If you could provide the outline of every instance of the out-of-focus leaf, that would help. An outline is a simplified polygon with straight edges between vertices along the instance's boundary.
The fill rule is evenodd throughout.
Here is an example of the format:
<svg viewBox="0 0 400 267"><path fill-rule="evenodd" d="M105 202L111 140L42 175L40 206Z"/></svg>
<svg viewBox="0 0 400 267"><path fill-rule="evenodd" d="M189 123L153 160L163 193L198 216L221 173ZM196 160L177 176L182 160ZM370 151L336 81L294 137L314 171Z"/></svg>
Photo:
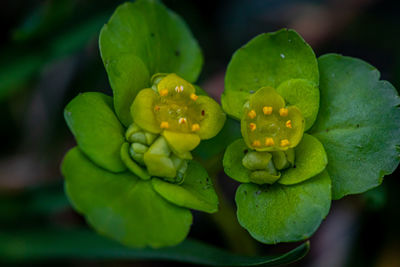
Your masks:
<svg viewBox="0 0 400 267"><path fill-rule="evenodd" d="M0 67L0 100L6 97L10 94L15 90L22 88L25 84L39 72L43 64L43 57L39 54L32 54L21 57L11 59L6 61L2 61Z"/></svg>
<svg viewBox="0 0 400 267"><path fill-rule="evenodd" d="M25 262L67 259L92 259L99 260L103 259L108 260L112 259L123 260L164 260L215 266L277 266L291 263L304 257L309 250L309 242L304 243L290 251L281 255L269 256L250 257L233 254L223 250L197 241L189 239L174 247L155 249L146 248L144 249L131 249L123 246L111 240L102 237L91 231L83 230L57 230L5 232L0 232L0 262Z"/></svg>
<svg viewBox="0 0 400 267"><path fill-rule="evenodd" d="M22 22L18 28L14 30L13 35L13 39L16 41L21 42L42 36L48 33L53 30L69 17L73 14L74 8L76 5L77 1L65 0L53 0L51 1L45 1L34 9Z"/></svg>
<svg viewBox="0 0 400 267"><path fill-rule="evenodd" d="M4 223L12 222L21 218L27 218L45 216L63 209L70 206L68 201L62 188L62 184L55 184L57 185L45 186L41 186L43 187L29 189L25 192L20 193L7 196L3 195L0 198L0 221Z"/></svg>

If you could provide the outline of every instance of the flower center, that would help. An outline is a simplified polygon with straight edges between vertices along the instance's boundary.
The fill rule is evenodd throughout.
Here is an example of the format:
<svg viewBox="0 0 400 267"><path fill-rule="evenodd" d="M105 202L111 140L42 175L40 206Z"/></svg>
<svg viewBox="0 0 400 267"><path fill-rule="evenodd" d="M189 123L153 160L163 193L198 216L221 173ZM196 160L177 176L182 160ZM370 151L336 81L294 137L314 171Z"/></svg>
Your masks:
<svg viewBox="0 0 400 267"><path fill-rule="evenodd" d="M295 106L286 107L284 99L271 87L264 87L257 91L244 106L244 114L241 122L242 134L246 142L249 147L259 151L279 151L294 147L298 144L303 134L304 126L304 119L299 110Z"/></svg>

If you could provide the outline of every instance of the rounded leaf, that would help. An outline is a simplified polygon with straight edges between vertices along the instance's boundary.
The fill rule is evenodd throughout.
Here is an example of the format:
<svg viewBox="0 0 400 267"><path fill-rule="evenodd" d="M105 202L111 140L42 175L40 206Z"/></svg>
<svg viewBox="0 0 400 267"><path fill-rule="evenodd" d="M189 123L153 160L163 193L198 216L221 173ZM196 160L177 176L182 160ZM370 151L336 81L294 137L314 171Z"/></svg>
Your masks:
<svg viewBox="0 0 400 267"><path fill-rule="evenodd" d="M157 73L176 73L190 82L195 82L200 72L203 60L199 46L183 20L177 14L167 9L160 1L150 0L140 0L133 3L127 2L118 7L108 22L101 31L99 41L101 55L109 77L114 94L118 96L114 102L120 118L127 127L130 123L129 117L124 108L130 106L136 95L141 89L150 87L150 77ZM112 62L121 60L125 63L116 63L120 66L126 66L127 68L119 67L116 73ZM128 55L129 60L122 60ZM133 59L132 63L128 62Z"/></svg>
<svg viewBox="0 0 400 267"><path fill-rule="evenodd" d="M184 240L188 233L192 220L192 216L189 210L174 205L165 200L153 190L150 180L145 181L128 172L116 174L109 172L96 166L82 154L77 147L69 151L65 157L62 166L62 172L65 178L65 186L67 195L75 208L86 217L87 221L99 232L129 246L136 247L158 247L175 245Z"/></svg>
<svg viewBox="0 0 400 267"><path fill-rule="evenodd" d="M153 189L170 202L179 206L211 213L218 211L218 198L213 186L212 181L207 172L200 164L194 161L190 161L189 165L184 177L184 182L180 185L167 182L157 178L152 179Z"/></svg>
<svg viewBox="0 0 400 267"><path fill-rule="evenodd" d="M318 86L319 81L318 68L316 57L310 46L293 30L282 29L276 32L260 34L254 38L241 48L235 52L228 66L225 78L225 90L222 96L223 109L230 115L240 120L242 116L243 105L247 100L249 95L255 92L262 87L269 86L276 88L283 82L292 79L304 79L309 81Z"/></svg>
<svg viewBox="0 0 400 267"><path fill-rule="evenodd" d="M288 185L299 183L306 180L311 178L320 173L324 170L328 163L327 155L322 144L314 137L305 133L302 140L298 146L294 148L295 154L295 161L294 166L290 168L282 171L281 179L277 182Z"/></svg>
<svg viewBox="0 0 400 267"><path fill-rule="evenodd" d="M304 79L293 79L282 82L276 90L285 100L288 105L293 105L297 107L301 112L304 117L305 121L305 131L311 128L317 117L319 108L319 90L318 86L314 83Z"/></svg>
<svg viewBox="0 0 400 267"><path fill-rule="evenodd" d="M289 186L278 184L260 186L255 184L244 184L240 185L236 193L237 214L239 222L256 240L266 244L275 244L281 242L293 242L303 240L310 237L316 230L329 211L331 202L331 183L328 173L325 171L319 175L302 183Z"/></svg>
<svg viewBox="0 0 400 267"><path fill-rule="evenodd" d="M230 177L242 183L246 183L250 182L250 176L252 171L244 167L242 163L243 157L250 151L243 139L238 139L229 145L226 150L224 155L223 162L224 172Z"/></svg>
<svg viewBox="0 0 400 267"><path fill-rule="evenodd" d="M326 151L329 162L327 169L332 178L333 198L338 199L346 195L364 192L379 185L382 181L384 175L392 173L399 164L400 126L400 112L399 107L400 99L396 90L389 82L380 80L380 74L376 68L361 60L334 54L319 57L319 64L321 76L321 83L320 88L321 100L319 114L315 123L310 132L320 140Z"/></svg>
<svg viewBox="0 0 400 267"><path fill-rule="evenodd" d="M125 140L123 127L115 115L113 109L112 98L101 93L95 92L88 92L80 94L70 101L64 111L64 116L68 126L75 137L79 147L94 163L112 172L120 172L125 170L126 168L120 157L120 149Z"/></svg>

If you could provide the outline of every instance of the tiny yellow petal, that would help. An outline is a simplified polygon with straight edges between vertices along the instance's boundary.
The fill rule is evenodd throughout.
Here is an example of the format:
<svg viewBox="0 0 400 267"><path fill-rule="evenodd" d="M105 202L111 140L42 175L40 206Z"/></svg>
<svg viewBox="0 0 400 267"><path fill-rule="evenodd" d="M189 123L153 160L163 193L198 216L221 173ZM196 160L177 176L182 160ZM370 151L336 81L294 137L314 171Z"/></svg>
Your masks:
<svg viewBox="0 0 400 267"><path fill-rule="evenodd" d="M160 90L159 94L162 96L164 96L168 95L168 90L167 89L164 89Z"/></svg>
<svg viewBox="0 0 400 267"><path fill-rule="evenodd" d="M285 124L286 127L288 128L292 128L292 124L291 120L288 120Z"/></svg>
<svg viewBox="0 0 400 267"><path fill-rule="evenodd" d="M156 105L154 108L155 111L159 111L160 109L160 107Z"/></svg>
<svg viewBox="0 0 400 267"><path fill-rule="evenodd" d="M279 111L280 116L284 117L288 116L288 109L286 108L281 108Z"/></svg>
<svg viewBox="0 0 400 267"><path fill-rule="evenodd" d="M195 94L193 92L190 96L190 98L194 101L196 101L198 98L199 97Z"/></svg>
<svg viewBox="0 0 400 267"><path fill-rule="evenodd" d="M280 143L281 148L282 147L285 147L289 145L290 143L288 139L282 139Z"/></svg>
<svg viewBox="0 0 400 267"><path fill-rule="evenodd" d="M263 112L265 115L269 115L272 114L273 108L270 106L267 106L263 107Z"/></svg>
<svg viewBox="0 0 400 267"><path fill-rule="evenodd" d="M187 121L187 119L183 117L181 119L180 117L178 121L179 123L180 124L185 124Z"/></svg>
<svg viewBox="0 0 400 267"><path fill-rule="evenodd" d="M252 119L256 117L256 112L253 110L252 110L248 113L248 117L250 117Z"/></svg>
<svg viewBox="0 0 400 267"><path fill-rule="evenodd" d="M253 140L252 146L255 147L260 147L261 145L260 141L259 140L255 140L254 142Z"/></svg>
<svg viewBox="0 0 400 267"><path fill-rule="evenodd" d="M160 128L163 129L168 129L169 127L169 123L164 121L162 123L161 121Z"/></svg>
<svg viewBox="0 0 400 267"><path fill-rule="evenodd" d="M274 142L273 138L266 138L265 145L271 147L269 146L274 146L275 143Z"/></svg>
<svg viewBox="0 0 400 267"><path fill-rule="evenodd" d="M193 132L201 130L200 129L200 128L199 124L193 124L191 128Z"/></svg>
<svg viewBox="0 0 400 267"><path fill-rule="evenodd" d="M257 130L256 129L256 124L254 123L250 123L249 126L251 131Z"/></svg>

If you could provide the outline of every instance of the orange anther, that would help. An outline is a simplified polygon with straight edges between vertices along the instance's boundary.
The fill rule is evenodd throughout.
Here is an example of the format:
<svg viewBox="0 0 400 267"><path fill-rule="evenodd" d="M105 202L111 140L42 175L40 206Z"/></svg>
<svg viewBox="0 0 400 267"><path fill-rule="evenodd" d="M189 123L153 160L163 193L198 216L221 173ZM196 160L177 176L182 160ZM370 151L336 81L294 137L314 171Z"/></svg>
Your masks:
<svg viewBox="0 0 400 267"><path fill-rule="evenodd" d="M292 124L291 120L288 120L285 124L286 127L288 128L292 128Z"/></svg>
<svg viewBox="0 0 400 267"><path fill-rule="evenodd" d="M200 128L199 124L195 123L197 124L193 124L191 128L193 132L195 132L200 130Z"/></svg>
<svg viewBox="0 0 400 267"><path fill-rule="evenodd" d="M286 108L281 108L279 111L280 116L284 117L288 116L288 109Z"/></svg>
<svg viewBox="0 0 400 267"><path fill-rule="evenodd" d="M195 94L193 92L190 96L190 98L194 101L196 101L198 98L199 97Z"/></svg>
<svg viewBox="0 0 400 267"><path fill-rule="evenodd" d="M263 112L265 115L269 115L272 114L273 108L270 106L267 106L263 107Z"/></svg>
<svg viewBox="0 0 400 267"><path fill-rule="evenodd" d="M274 146L275 143L274 142L273 138L266 138L265 143L266 146L271 147L269 146Z"/></svg>
<svg viewBox="0 0 400 267"><path fill-rule="evenodd" d="M169 127L169 123L165 121L163 121L162 123L161 121L160 128L163 129L168 129Z"/></svg>
<svg viewBox="0 0 400 267"><path fill-rule="evenodd" d="M282 139L280 143L281 148L282 147L285 147L289 145L290 143L288 139Z"/></svg>
<svg viewBox="0 0 400 267"><path fill-rule="evenodd" d="M250 123L249 126L251 131L254 131L256 128L256 124L254 123Z"/></svg>
<svg viewBox="0 0 400 267"><path fill-rule="evenodd" d="M260 147L261 145L260 141L258 140L254 140L252 144L253 147Z"/></svg>
<svg viewBox="0 0 400 267"><path fill-rule="evenodd" d="M167 89L164 89L160 90L159 94L162 96L164 96L168 95L168 90Z"/></svg>
<svg viewBox="0 0 400 267"><path fill-rule="evenodd" d="M248 117L250 117L252 119L256 117L256 112L253 110L252 110L248 113Z"/></svg>

